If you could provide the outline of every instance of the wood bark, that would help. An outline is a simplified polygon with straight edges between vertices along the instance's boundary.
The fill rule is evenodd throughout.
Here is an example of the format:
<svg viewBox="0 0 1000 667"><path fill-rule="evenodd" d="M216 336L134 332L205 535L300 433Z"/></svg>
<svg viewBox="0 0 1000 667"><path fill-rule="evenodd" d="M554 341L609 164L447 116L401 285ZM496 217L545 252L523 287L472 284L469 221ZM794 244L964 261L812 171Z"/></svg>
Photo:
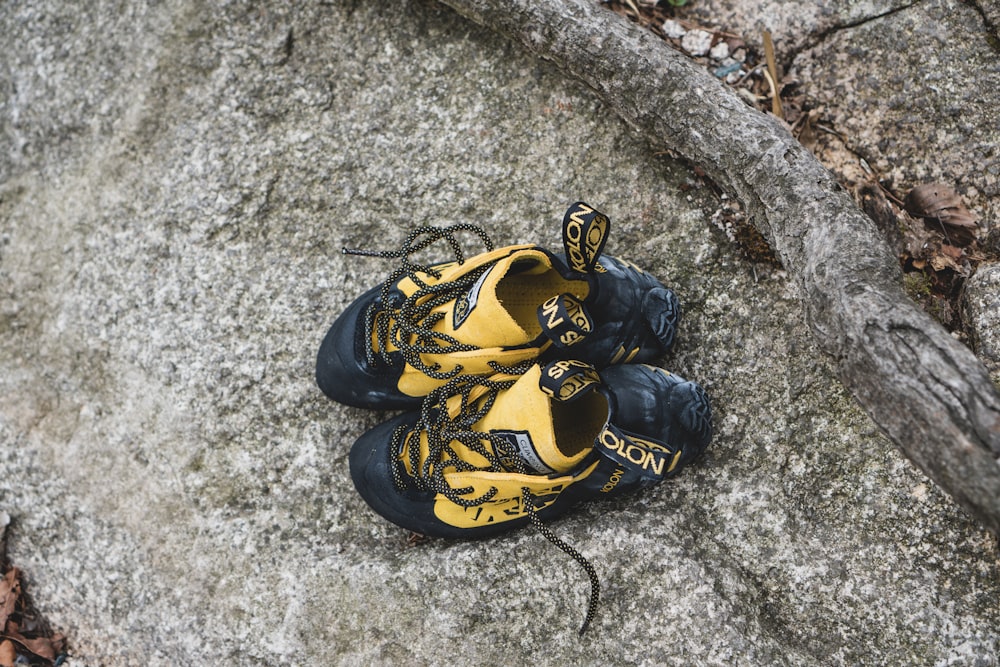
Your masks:
<svg viewBox="0 0 1000 667"><path fill-rule="evenodd" d="M994 534L1000 535L1000 395L976 357L913 303L902 289L899 265L876 228L837 181L776 119L751 108L711 75L646 30L609 11L594 0L442 0L459 13L510 38L591 87L621 118L641 131L657 149L665 147L696 164L740 202L756 226L766 236L791 277L801 285L806 318L821 349L833 357L842 381L870 416L912 461Z"/></svg>

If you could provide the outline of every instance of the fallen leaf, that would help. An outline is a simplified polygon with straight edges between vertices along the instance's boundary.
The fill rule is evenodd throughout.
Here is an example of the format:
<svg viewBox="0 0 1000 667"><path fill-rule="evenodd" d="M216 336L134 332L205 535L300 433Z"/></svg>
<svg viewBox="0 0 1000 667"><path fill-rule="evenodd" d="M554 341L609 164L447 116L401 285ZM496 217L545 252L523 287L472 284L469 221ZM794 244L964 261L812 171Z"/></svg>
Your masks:
<svg viewBox="0 0 1000 667"><path fill-rule="evenodd" d="M407 546L411 547L419 545L425 543L431 539L421 533L410 531L406 539Z"/></svg>
<svg viewBox="0 0 1000 667"><path fill-rule="evenodd" d="M904 205L907 211L916 217L940 220L942 223L956 227L971 228L977 227L977 217L968 210L961 198L952 187L939 183L919 185L909 192L904 200Z"/></svg>
<svg viewBox="0 0 1000 667"><path fill-rule="evenodd" d="M49 661L54 661L57 655L62 652L65 645L65 639L62 635L57 634L50 638L46 637L28 638L21 634L17 628L16 624L11 624L15 628L5 636L7 639L17 643L27 651L39 657Z"/></svg>
<svg viewBox="0 0 1000 667"><path fill-rule="evenodd" d="M797 137L800 143L809 150L813 150L816 146L818 139L816 126L822 114L822 109L816 108L806 113L802 114L798 127L798 133Z"/></svg>
<svg viewBox="0 0 1000 667"><path fill-rule="evenodd" d="M956 261L962 258L965 254L964 250L961 248L946 244L941 245L940 252L945 255Z"/></svg>
<svg viewBox="0 0 1000 667"><path fill-rule="evenodd" d="M0 667L6 667L17 664L18 659L31 658L27 653L52 663L64 651L66 642L65 637L59 633L53 634L44 621L35 615L32 609L22 608L24 604L20 579L21 575L19 568L11 568L0 581ZM13 657L5 662L7 652L12 652ZM29 664L37 664L37 660L29 660Z"/></svg>
<svg viewBox="0 0 1000 667"><path fill-rule="evenodd" d="M14 614L16 604L21 592L19 577L19 570L12 567L0 581L0 634L4 631L9 617Z"/></svg>
<svg viewBox="0 0 1000 667"><path fill-rule="evenodd" d="M17 657L15 648L13 643L9 640L0 641L0 667L14 667L15 662Z"/></svg>
<svg viewBox="0 0 1000 667"><path fill-rule="evenodd" d="M954 271L960 275L966 275L968 271L958 259L942 252L930 256L929 261L932 268L936 271L941 271L948 269Z"/></svg>

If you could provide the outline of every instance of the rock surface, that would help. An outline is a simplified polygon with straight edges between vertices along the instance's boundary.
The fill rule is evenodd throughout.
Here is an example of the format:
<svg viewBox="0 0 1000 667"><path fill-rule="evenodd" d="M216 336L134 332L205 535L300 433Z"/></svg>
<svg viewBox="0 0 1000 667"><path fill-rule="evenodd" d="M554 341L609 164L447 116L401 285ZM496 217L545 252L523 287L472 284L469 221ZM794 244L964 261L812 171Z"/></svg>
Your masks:
<svg viewBox="0 0 1000 667"><path fill-rule="evenodd" d="M994 382L1000 382L1000 264L992 264L982 267L970 278L965 287L964 304L968 320L974 324L972 344L977 355L989 369Z"/></svg>
<svg viewBox="0 0 1000 667"><path fill-rule="evenodd" d="M448 661L552 664L998 664L1000 568L996 543L893 449L850 400L810 341L795 291L772 266L750 264L711 220L721 203L686 167L654 154L583 90L505 42L430 3L328 3L297 10L180 2L129 5L41 3L0 7L4 75L0 114L5 145L0 170L0 506L13 520L7 531L9 557L27 572L36 604L71 641L72 665L275 664L434 664ZM408 543L405 533L377 519L352 490L345 457L352 441L386 416L326 402L311 380L315 350L332 317L389 269L387 262L341 256L341 246L393 248L416 223L475 221L499 241L557 245L562 209L579 198L608 212L614 225L608 250L652 271L677 290L686 311L678 346L664 365L704 384L715 402L717 437L707 457L669 483L639 496L581 509L553 527L596 564L605 585L603 607L589 634L577 639L588 586L576 566L530 529L491 541Z"/></svg>

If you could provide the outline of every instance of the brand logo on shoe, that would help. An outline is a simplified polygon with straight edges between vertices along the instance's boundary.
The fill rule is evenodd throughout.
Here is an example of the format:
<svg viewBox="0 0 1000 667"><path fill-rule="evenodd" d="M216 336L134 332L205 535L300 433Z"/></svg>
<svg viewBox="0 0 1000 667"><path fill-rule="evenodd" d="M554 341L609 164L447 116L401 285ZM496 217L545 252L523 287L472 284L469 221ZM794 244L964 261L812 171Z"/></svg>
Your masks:
<svg viewBox="0 0 1000 667"><path fill-rule="evenodd" d="M560 347L568 347L582 340L593 328L593 324L582 303L571 294L555 295L543 303L539 310L539 319L547 335Z"/></svg>
<svg viewBox="0 0 1000 667"><path fill-rule="evenodd" d="M521 472L524 466L537 473L548 474L555 472L552 468L545 464L539 455L533 443L529 431L516 431L492 430L491 434L498 437L501 442L497 452L501 462L505 469L512 472Z"/></svg>
<svg viewBox="0 0 1000 667"><path fill-rule="evenodd" d="M620 434L606 427L597 438L597 442L609 452L613 459L639 468L648 473L661 478L674 470L681 456L682 451L671 452L669 448L660 443L630 435Z"/></svg>
<svg viewBox="0 0 1000 667"><path fill-rule="evenodd" d="M570 207L564 219L563 228L564 249L572 269L577 272L586 273L594 269L606 239L610 222L606 216L581 202Z"/></svg>
<svg viewBox="0 0 1000 667"><path fill-rule="evenodd" d="M507 490L510 494L502 493L490 500L477 505L467 507L456 504L442 495L437 496L434 507L435 516L445 523L462 528L469 528L517 519L527 513L520 487ZM532 491L532 503L535 510L540 510L552 504L564 488L564 484L556 484Z"/></svg>
<svg viewBox="0 0 1000 667"><path fill-rule="evenodd" d="M489 269L479 277L466 293L456 299L453 314L453 329L457 329L463 324L477 305L480 292L489 274Z"/></svg>
<svg viewBox="0 0 1000 667"><path fill-rule="evenodd" d="M574 360L559 360L547 364L543 369L539 382L541 391L555 400L568 401L582 393L585 389L600 383L600 377L594 367L586 363Z"/></svg>
<svg viewBox="0 0 1000 667"><path fill-rule="evenodd" d="M559 317L559 295L552 297L544 302L542 306L542 313L545 319L546 325L550 328L554 328L563 322L563 318Z"/></svg>
<svg viewBox="0 0 1000 667"><path fill-rule="evenodd" d="M621 468L617 468L611 475L608 482L601 488L601 493L610 493L618 484L626 472Z"/></svg>

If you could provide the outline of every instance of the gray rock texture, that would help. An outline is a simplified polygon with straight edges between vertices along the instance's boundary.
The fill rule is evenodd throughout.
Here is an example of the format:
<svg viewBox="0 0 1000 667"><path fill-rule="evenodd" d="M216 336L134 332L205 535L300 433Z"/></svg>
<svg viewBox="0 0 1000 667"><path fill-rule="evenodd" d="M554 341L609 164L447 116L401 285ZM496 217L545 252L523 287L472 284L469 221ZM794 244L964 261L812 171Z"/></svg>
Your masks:
<svg viewBox="0 0 1000 667"><path fill-rule="evenodd" d="M281 664L326 665L482 663L687 665L938 664L996 665L1000 647L1000 568L996 543L898 453L849 398L810 339L795 288L774 267L750 264L712 219L722 202L685 166L654 154L586 91L509 44L425 0L394 4L335 2L295 9L181 0L172 3L0 5L0 137L0 513L9 513L8 556L27 573L36 604L72 643L71 665ZM602 610L587 636L575 636L586 602L586 578L575 565L531 529L488 541L410 543L405 533L380 520L354 493L345 458L353 439L387 416L331 404L312 383L315 350L333 317L390 269L389 262L341 256L342 245L392 249L416 223L474 221L499 241L558 245L561 211L581 198L609 213L614 226L608 250L652 271L678 291L686 313L677 348L664 365L705 385L714 400L717 437L706 458L669 483L636 497L583 508L552 527L594 562L605 584Z"/></svg>
<svg viewBox="0 0 1000 667"><path fill-rule="evenodd" d="M969 280L965 287L964 302L967 318L975 324L972 343L977 354L990 371L995 382L1000 382L1000 264L992 264L980 268Z"/></svg>

